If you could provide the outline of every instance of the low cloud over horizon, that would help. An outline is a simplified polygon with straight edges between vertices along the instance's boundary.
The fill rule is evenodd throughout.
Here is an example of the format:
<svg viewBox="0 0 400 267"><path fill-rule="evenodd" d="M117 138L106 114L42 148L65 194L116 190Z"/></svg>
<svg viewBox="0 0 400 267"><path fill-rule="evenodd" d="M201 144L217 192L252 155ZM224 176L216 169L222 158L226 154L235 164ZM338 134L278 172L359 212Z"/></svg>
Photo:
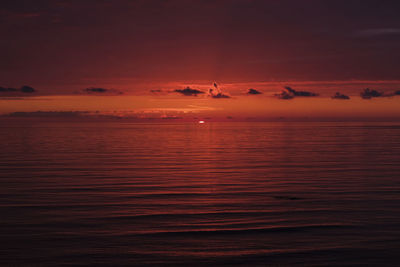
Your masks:
<svg viewBox="0 0 400 267"><path fill-rule="evenodd" d="M223 91L218 85L217 83L214 83L212 88L209 89L208 94L210 97L218 99L224 99L231 98L231 96Z"/></svg>
<svg viewBox="0 0 400 267"><path fill-rule="evenodd" d="M337 92L330 98L335 99L348 100L351 98L347 95L343 94L339 92Z"/></svg>
<svg viewBox="0 0 400 267"><path fill-rule="evenodd" d="M382 91L378 91L374 89L366 88L360 94L361 98L365 99L369 99L381 97L390 97L396 95L394 94L384 94L386 93Z"/></svg>
<svg viewBox="0 0 400 267"><path fill-rule="evenodd" d="M98 87L90 87L82 90L84 93L91 94L97 94L102 95L100 94L115 95L119 95L123 94L123 92L112 88L110 89Z"/></svg>
<svg viewBox="0 0 400 267"><path fill-rule="evenodd" d="M16 97L33 95L33 94L37 92L37 90L30 86L25 85L21 87L17 89L17 88L4 87L0 87L0 97L5 96L5 97L9 97L16 96Z"/></svg>
<svg viewBox="0 0 400 267"><path fill-rule="evenodd" d="M255 89L251 88L249 89L248 90L247 94L250 95L258 95L263 93Z"/></svg>
<svg viewBox="0 0 400 267"><path fill-rule="evenodd" d="M173 91L181 94L185 96L197 96L199 94L204 94L206 93L200 90L194 89L193 89L189 87L184 88L186 89L177 89Z"/></svg>
<svg viewBox="0 0 400 267"><path fill-rule="evenodd" d="M288 86L286 86L282 92L278 94L275 94L276 97L280 99L292 99L296 97L314 97L319 96L319 94L311 92L305 91L298 91Z"/></svg>

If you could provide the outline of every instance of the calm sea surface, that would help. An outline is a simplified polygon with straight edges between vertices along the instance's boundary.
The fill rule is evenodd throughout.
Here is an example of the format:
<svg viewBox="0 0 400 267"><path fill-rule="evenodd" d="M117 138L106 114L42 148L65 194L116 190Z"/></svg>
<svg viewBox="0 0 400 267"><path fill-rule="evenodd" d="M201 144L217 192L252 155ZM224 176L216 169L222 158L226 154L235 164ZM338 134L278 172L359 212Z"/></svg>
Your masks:
<svg viewBox="0 0 400 267"><path fill-rule="evenodd" d="M169 265L173 266L222 265L278 265L282 266L303 265L347 265L400 266L400 123L182 123L160 124L118 123L26 123L1 124L0 129L0 265L43 265L47 266L64 265Z"/></svg>

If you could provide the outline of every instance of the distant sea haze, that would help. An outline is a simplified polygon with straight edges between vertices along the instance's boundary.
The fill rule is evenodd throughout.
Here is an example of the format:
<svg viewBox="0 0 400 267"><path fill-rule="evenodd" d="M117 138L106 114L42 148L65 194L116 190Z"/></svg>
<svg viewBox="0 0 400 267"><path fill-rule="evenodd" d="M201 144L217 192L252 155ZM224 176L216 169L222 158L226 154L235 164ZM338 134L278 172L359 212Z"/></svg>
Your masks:
<svg viewBox="0 0 400 267"><path fill-rule="evenodd" d="M183 266L230 266L234 265L249 266L353 266L398 266L400 249L400 122L248 122L194 123L140 123L95 121L91 122L23 120L15 120L0 129L0 237L0 266L51 266L64 265L95 266L145 266L160 265Z"/></svg>

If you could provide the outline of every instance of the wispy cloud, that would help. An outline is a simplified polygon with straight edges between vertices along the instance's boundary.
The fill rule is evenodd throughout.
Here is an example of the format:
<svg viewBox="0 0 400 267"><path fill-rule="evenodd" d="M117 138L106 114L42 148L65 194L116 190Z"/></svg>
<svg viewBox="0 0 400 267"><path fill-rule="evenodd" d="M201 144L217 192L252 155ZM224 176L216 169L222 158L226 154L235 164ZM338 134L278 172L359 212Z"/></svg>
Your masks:
<svg viewBox="0 0 400 267"><path fill-rule="evenodd" d="M371 37L387 35L399 35L400 33L400 28L373 28L375 29L371 29L361 30L357 32L356 31L356 36L365 37Z"/></svg>
<svg viewBox="0 0 400 267"><path fill-rule="evenodd" d="M79 117L84 114L88 114L90 112L80 111L36 111L32 112L14 112L7 114L6 114L2 116L9 117L37 117L44 118L42 117L49 118L58 118L63 117L61 118Z"/></svg>
<svg viewBox="0 0 400 267"><path fill-rule="evenodd" d="M186 105L188 106L180 108L176 107L168 108L164 107L156 108L149 108L137 109L133 112L138 113L163 113L167 112L182 113L196 113L204 111L210 111L219 110L219 108L212 107L206 106L190 105Z"/></svg>
<svg viewBox="0 0 400 267"><path fill-rule="evenodd" d="M0 19L4 21L11 21L28 20L41 17L43 14L39 12L33 12L17 11L13 11L4 9L0 9Z"/></svg>

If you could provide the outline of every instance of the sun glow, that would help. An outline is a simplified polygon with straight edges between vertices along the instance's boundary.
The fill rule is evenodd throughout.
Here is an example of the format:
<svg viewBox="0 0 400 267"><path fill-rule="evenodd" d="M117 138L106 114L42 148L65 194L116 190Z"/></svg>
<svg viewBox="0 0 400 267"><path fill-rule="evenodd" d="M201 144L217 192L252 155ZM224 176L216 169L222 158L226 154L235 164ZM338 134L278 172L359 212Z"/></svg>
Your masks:
<svg viewBox="0 0 400 267"><path fill-rule="evenodd" d="M201 120L197 123L202 124L206 123L204 122L206 121Z"/></svg>

